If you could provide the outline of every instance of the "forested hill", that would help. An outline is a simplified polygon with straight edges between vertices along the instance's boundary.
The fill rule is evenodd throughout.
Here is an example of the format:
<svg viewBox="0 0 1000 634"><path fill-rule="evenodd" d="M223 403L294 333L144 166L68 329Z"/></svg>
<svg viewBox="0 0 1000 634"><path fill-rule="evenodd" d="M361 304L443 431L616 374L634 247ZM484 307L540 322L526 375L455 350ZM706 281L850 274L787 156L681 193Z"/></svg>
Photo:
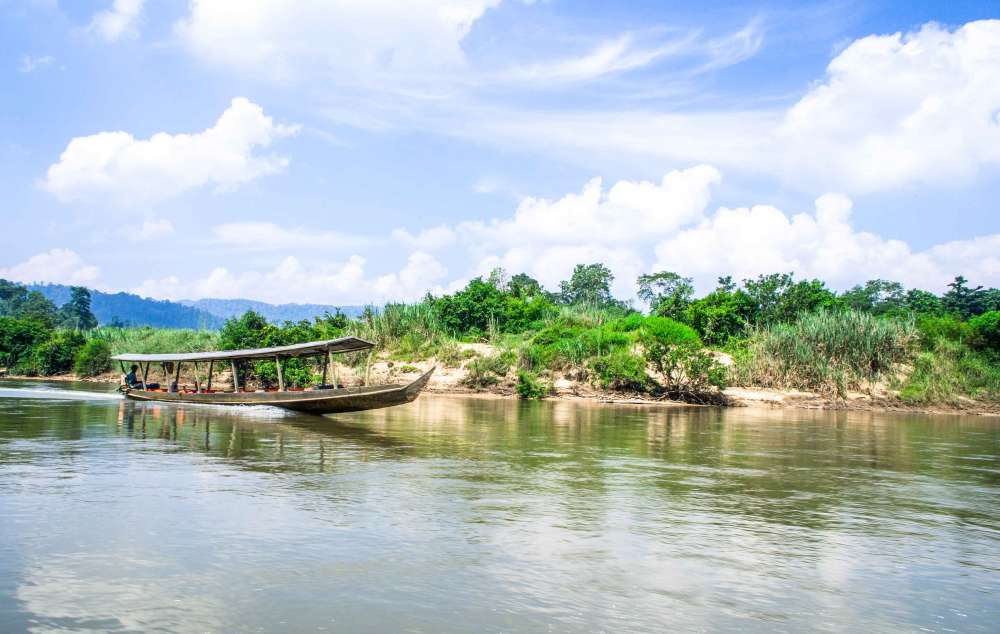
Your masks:
<svg viewBox="0 0 1000 634"><path fill-rule="evenodd" d="M117 323L139 326L144 325L167 328L215 329L220 327L226 319L207 311L175 302L145 298L129 293L106 293L91 289L91 309L101 325ZM65 285L51 284L39 285L27 285L30 291L39 291L56 305L63 305L70 298L70 287Z"/></svg>
<svg viewBox="0 0 1000 634"><path fill-rule="evenodd" d="M339 306L316 304L297 304L293 303L276 305L253 300L241 299L215 299L207 298L195 301L189 300L180 300L181 304L198 309L222 318L227 318L241 315L249 310L253 310L272 323L281 323L285 321L291 321L310 320L327 312L335 314L338 309L348 317L357 317L364 311L362 306Z"/></svg>
<svg viewBox="0 0 1000 634"><path fill-rule="evenodd" d="M254 310L273 323L288 321L310 320L327 312L333 314L338 310L337 306L314 304L285 304L275 305L252 300L238 299L204 299L195 301L183 300L178 302L145 298L129 293L107 293L91 289L92 311L102 326L117 323L138 326L146 325L165 328L215 329L222 326L226 319L241 315L248 310ZM70 298L70 287L66 285L52 284L27 285L30 291L38 291L59 307ZM363 308L359 306L344 306L339 308L346 316L355 317L361 314Z"/></svg>

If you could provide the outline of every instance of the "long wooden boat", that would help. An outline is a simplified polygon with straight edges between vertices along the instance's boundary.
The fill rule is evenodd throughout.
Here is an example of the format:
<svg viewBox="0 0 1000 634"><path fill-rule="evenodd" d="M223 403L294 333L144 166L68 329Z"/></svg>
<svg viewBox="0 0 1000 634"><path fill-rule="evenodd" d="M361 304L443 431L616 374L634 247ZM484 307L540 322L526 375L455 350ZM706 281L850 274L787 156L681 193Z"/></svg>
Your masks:
<svg viewBox="0 0 1000 634"><path fill-rule="evenodd" d="M358 411L388 407L408 403L416 399L434 372L434 367L409 384L367 385L368 370L364 386L338 387L335 372L332 386L327 384L328 368L334 368L333 354L371 350L375 344L355 337L343 338L268 348L188 353L150 354L122 354L111 357L119 362L124 370L124 362L134 362L142 369L141 388L123 388L126 398L131 400L224 405L268 405L296 411L320 414ZM301 390L286 389L281 364L282 359L323 356L322 384L318 387ZM237 363L247 360L274 360L277 365L279 389L275 391L252 391L240 390ZM169 377L167 370L173 370L175 385L179 384L182 363L194 363L196 379L194 389L173 391L148 388L150 366L155 363L161 365L165 375ZM229 362L234 378L232 391L216 391L212 389L212 376L216 362ZM202 385L200 368L202 363L208 363L207 382Z"/></svg>

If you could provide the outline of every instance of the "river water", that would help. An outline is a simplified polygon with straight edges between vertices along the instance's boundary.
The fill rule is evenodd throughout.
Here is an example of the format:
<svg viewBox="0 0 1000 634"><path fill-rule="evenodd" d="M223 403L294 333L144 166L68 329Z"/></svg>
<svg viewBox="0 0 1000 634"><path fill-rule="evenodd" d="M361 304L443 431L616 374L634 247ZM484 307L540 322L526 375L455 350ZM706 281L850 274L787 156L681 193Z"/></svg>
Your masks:
<svg viewBox="0 0 1000 634"><path fill-rule="evenodd" d="M604 405L423 396L414 404L385 410L322 418L272 410L132 404L87 385L0 382L0 631L664 632L669 631L998 631L1000 622L1000 420L993 418Z"/></svg>

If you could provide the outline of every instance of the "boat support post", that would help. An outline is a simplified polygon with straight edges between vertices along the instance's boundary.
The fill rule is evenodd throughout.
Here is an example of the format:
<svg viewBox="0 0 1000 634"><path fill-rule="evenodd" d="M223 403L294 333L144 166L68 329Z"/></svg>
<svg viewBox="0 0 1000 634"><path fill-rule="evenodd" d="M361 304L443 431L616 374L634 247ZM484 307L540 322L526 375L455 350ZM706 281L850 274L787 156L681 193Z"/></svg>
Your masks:
<svg viewBox="0 0 1000 634"><path fill-rule="evenodd" d="M147 389L147 378L149 367L151 362L147 362L144 366L143 370L142 379L142 386L144 391L148 390Z"/></svg>
<svg viewBox="0 0 1000 634"><path fill-rule="evenodd" d="M208 372L207 387L207 391L211 392L212 386L212 379L214 360L209 360Z"/></svg>
<svg viewBox="0 0 1000 634"><path fill-rule="evenodd" d="M180 373L182 362L178 361L176 365L175 374L176 393L180 394L180 385L179 381Z"/></svg>
<svg viewBox="0 0 1000 634"><path fill-rule="evenodd" d="M280 356L275 356L275 358L277 369L277 374L279 386L279 391L285 391L285 386L280 358Z"/></svg>
<svg viewBox="0 0 1000 634"><path fill-rule="evenodd" d="M233 388L235 393L239 393L239 386L237 368L235 360L231 360L231 366L233 378Z"/></svg>

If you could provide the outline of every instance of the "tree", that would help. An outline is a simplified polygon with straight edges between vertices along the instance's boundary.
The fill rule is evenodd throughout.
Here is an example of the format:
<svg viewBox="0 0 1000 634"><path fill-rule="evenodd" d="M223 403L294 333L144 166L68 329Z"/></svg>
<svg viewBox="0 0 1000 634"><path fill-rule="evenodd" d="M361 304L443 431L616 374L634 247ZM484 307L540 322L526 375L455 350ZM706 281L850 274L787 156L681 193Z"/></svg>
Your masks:
<svg viewBox="0 0 1000 634"><path fill-rule="evenodd" d="M943 313L943 302L939 297L930 292L918 289L910 289L906 294L903 301L903 305L912 312L918 314L937 315Z"/></svg>
<svg viewBox="0 0 1000 634"><path fill-rule="evenodd" d="M857 285L841 295L841 299L848 307L853 309L876 314L884 314L899 310L904 306L905 298L903 286L897 282L877 279L867 281L864 285Z"/></svg>
<svg viewBox="0 0 1000 634"><path fill-rule="evenodd" d="M38 291L29 292L12 313L16 318L23 319L34 320L42 323L52 329L55 325L58 314L56 307L51 301Z"/></svg>
<svg viewBox="0 0 1000 634"><path fill-rule="evenodd" d="M982 286L972 288L967 285L967 280L962 276L957 276L952 283L948 284L950 289L942 298L944 307L947 311L959 314L963 320L973 316L985 311L985 293Z"/></svg>
<svg viewBox="0 0 1000 634"><path fill-rule="evenodd" d="M640 275L637 279L638 297L650 304L651 313L677 320L684 320L694 292L691 278L685 278L674 272L665 271Z"/></svg>
<svg viewBox="0 0 1000 634"><path fill-rule="evenodd" d="M612 305L616 302L611 295L610 286L615 277L608 268L600 263L586 265L580 264L576 265L569 280L560 282L560 302L569 305L577 305L604 306Z"/></svg>
<svg viewBox="0 0 1000 634"><path fill-rule="evenodd" d="M748 316L753 324L764 324L794 321L800 313L810 312L823 308L831 308L837 305L837 296L825 287L824 283L817 279L795 282L791 273L776 273L768 275L761 275L755 280L744 280L744 289L750 300L750 312Z"/></svg>
<svg viewBox="0 0 1000 634"><path fill-rule="evenodd" d="M542 295L542 288L539 282L524 273L519 273L510 278L509 289L512 295L520 299L527 299Z"/></svg>
<svg viewBox="0 0 1000 634"><path fill-rule="evenodd" d="M89 290L84 287L74 286L70 288L71 294L70 300L59 309L61 321L64 327L79 330L89 330L95 328L98 322L91 310L91 295Z"/></svg>
<svg viewBox="0 0 1000 634"><path fill-rule="evenodd" d="M219 347L223 350L236 350L263 347L269 345L269 340L272 339L277 328L271 324L260 314L249 309L240 318L231 318L226 321L219 334Z"/></svg>

